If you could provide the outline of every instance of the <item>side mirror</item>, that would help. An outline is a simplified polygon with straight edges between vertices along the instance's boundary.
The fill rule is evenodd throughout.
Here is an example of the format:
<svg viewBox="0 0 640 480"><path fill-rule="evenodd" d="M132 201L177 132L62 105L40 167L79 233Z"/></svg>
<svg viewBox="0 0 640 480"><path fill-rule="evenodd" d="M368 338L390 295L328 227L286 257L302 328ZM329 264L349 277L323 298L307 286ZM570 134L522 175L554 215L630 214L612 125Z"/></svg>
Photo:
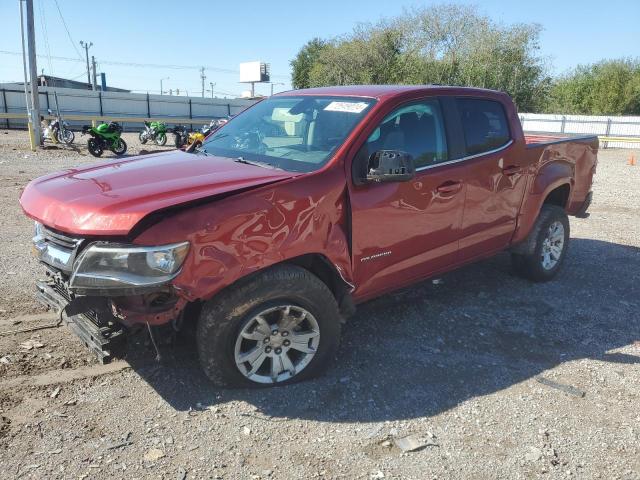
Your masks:
<svg viewBox="0 0 640 480"><path fill-rule="evenodd" d="M415 169L412 156L406 152L393 150L379 150L370 155L366 178L368 182L399 182L408 181L414 178L415 174Z"/></svg>

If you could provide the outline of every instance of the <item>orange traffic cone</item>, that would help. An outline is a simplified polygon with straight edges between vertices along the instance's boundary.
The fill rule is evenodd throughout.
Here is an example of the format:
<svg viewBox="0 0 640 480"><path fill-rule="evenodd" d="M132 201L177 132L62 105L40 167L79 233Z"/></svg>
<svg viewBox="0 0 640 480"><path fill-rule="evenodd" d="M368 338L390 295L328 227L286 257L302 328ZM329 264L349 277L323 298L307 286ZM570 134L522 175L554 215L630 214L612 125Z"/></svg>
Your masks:
<svg viewBox="0 0 640 480"><path fill-rule="evenodd" d="M637 165L636 164L636 159L634 154L631 154L629 157L628 161L628 165L633 166Z"/></svg>

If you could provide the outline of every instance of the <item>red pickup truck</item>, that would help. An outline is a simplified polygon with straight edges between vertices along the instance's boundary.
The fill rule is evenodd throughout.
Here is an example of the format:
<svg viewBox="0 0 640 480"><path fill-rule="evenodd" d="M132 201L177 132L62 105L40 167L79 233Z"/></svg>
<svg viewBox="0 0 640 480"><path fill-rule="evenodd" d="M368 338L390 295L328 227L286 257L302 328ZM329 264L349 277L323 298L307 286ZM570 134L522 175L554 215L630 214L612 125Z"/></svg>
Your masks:
<svg viewBox="0 0 640 480"><path fill-rule="evenodd" d="M31 181L20 197L24 212L36 222L34 248L49 277L37 283L39 299L50 307L65 311L71 328L103 359L107 361L130 331L145 328L152 336L164 325L178 329L195 321L197 348L204 372L217 384L250 386L279 385L311 377L326 367L338 345L342 321L363 301L509 249L515 272L536 282L553 279L564 261L569 241L568 215L584 215L591 201L591 184L597 161L598 137L562 138L524 136L513 101L503 93L480 89L427 86L349 86L284 92L255 104L208 137L195 153L174 151L129 158L60 172Z"/></svg>

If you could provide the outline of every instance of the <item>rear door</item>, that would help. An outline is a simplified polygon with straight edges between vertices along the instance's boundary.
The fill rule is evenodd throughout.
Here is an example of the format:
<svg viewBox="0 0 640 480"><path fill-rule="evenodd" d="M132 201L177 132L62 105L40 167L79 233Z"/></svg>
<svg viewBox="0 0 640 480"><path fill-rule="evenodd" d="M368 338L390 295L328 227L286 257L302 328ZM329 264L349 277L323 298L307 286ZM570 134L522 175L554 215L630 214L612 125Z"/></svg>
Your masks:
<svg viewBox="0 0 640 480"><path fill-rule="evenodd" d="M402 150L411 154L416 164L416 176L411 182L369 183L351 186L350 196L352 217L353 268L357 287L355 297L366 297L407 284L414 280L448 268L456 262L464 202L463 168L457 164L451 164L443 111L439 100L431 98L405 104L394 109L374 130L357 154L354 162L357 166L377 150Z"/></svg>
<svg viewBox="0 0 640 480"><path fill-rule="evenodd" d="M510 131L507 113L502 103L494 99L462 97L455 100L464 141L465 155L463 163L466 192L464 211L461 228L460 251L460 261L466 261L488 255L504 248L508 245L515 229L517 216L523 198L526 182L523 161Z"/></svg>

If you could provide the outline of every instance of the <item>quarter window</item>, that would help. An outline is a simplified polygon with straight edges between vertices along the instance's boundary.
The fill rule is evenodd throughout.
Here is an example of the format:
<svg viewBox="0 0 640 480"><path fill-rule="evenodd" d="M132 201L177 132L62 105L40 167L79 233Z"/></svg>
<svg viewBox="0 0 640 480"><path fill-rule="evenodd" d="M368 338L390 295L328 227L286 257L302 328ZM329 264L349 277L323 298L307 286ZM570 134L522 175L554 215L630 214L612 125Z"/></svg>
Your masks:
<svg viewBox="0 0 640 480"><path fill-rule="evenodd" d="M503 146L509 142L510 136L507 119L501 103L489 100L471 99L464 98L457 101L462 123L465 139L467 153L471 155L487 152Z"/></svg>

